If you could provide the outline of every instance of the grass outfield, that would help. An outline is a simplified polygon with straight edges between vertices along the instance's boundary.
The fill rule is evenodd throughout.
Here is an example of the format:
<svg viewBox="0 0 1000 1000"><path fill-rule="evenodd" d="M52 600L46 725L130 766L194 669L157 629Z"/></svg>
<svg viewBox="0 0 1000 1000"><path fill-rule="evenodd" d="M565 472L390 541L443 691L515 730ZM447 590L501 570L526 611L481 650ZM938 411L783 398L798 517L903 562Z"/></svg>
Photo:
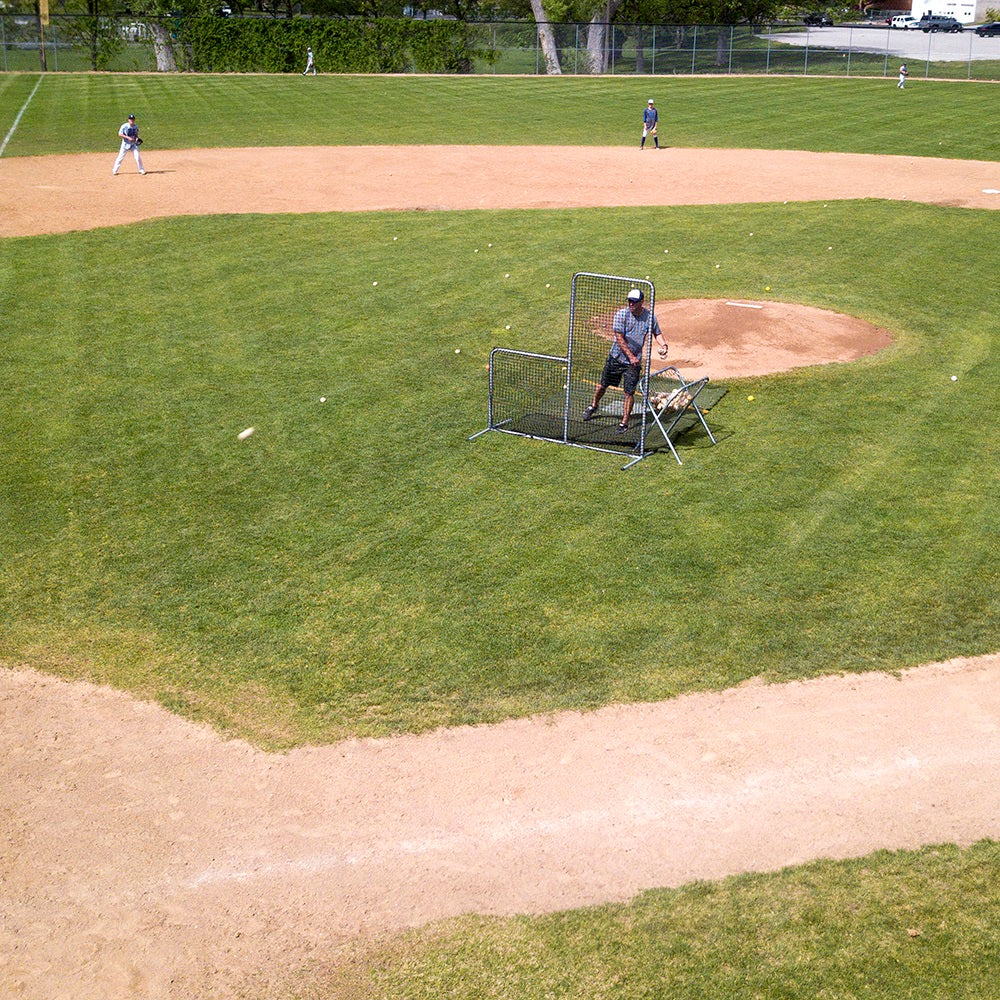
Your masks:
<svg viewBox="0 0 1000 1000"><path fill-rule="evenodd" d="M846 670L888 669L1000 648L997 561L997 214L899 203L857 202L663 209L178 219L68 236L4 240L0 274L0 505L6 526L0 557L0 660L112 683L271 748L730 686L756 673L775 680ZM535 919L458 921L392 940L354 966L365 996L564 997L986 997L998 956L995 843L829 863L644 895L634 903ZM720 445L686 444L683 468L661 454L622 474L616 458L496 435L465 441L485 424L487 354L495 344L557 352L565 345L569 277L576 268L651 275L659 296L768 296L849 312L894 330L896 345L876 358L738 383L713 414ZM113 131L130 109L159 146L392 141L629 142L622 124L646 103L648 81L491 81L60 76L42 81L4 155L113 149ZM676 144L772 146L997 158L997 137L982 125L996 89L959 83L908 88L901 112L886 81L668 81L655 92ZM0 75L0 112L6 133L38 78ZM353 979L328 984L312 969L288 996L351 995Z"/></svg>
<svg viewBox="0 0 1000 1000"><path fill-rule="evenodd" d="M5 156L116 150L115 132L127 113L135 113L150 152L160 148L275 145L489 144L632 145L637 139L647 99L654 96L661 114L661 139L669 145L691 147L746 147L942 156L984 160L1000 159L998 131L990 127L998 95L997 84L915 81L902 93L892 80L771 78L576 78L292 76L211 76L155 74L60 74L44 77L6 149ZM38 74L0 74L0 136L4 136L39 79Z"/></svg>

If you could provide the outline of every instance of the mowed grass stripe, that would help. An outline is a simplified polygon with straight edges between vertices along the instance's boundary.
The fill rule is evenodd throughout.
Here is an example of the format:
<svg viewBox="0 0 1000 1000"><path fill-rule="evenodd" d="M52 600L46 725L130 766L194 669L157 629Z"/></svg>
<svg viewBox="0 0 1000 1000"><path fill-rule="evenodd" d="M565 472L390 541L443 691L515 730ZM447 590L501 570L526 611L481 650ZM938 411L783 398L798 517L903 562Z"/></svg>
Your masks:
<svg viewBox="0 0 1000 1000"><path fill-rule="evenodd" d="M780 680L840 670L888 669L998 648L995 507L989 477L994 459L995 298L980 249L995 233L992 214L878 202L655 210L347 215L166 221L69 237L9 240L2 384L12 431L0 443L9 532L2 579L3 656L122 685L270 746L388 733L730 686L756 674ZM565 349L569 278L574 267L651 276L660 296L778 297L852 312L896 332L896 344L880 357L738 384L712 417L722 443L687 442L683 468L656 456L624 476L614 458L496 435L465 442L485 421L488 351L498 344L555 354ZM934 296L942 259L973 280L979 296ZM920 231L933 231L933 254L912 254L902 274L896 248ZM33 294L44 272L48 294Z"/></svg>
<svg viewBox="0 0 1000 1000"><path fill-rule="evenodd" d="M59 74L47 77L6 156L114 150L116 129L127 113L135 113L150 150L170 148L333 145L442 144L521 145L530 144L631 146L638 141L642 110L653 95L661 112L661 142L667 146L771 148L897 154L991 160L1000 156L1000 141L986 123L996 103L996 85L962 82L925 83L900 93L886 80L859 79L614 77L610 78L351 76L212 76L156 74ZM0 90L0 120L14 120L9 101Z"/></svg>

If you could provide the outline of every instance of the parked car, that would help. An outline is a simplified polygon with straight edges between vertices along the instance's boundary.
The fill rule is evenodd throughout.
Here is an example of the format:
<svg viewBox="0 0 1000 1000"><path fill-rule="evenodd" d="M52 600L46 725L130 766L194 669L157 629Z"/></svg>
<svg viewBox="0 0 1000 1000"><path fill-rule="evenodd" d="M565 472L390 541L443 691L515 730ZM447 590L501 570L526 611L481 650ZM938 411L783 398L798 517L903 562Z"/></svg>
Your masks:
<svg viewBox="0 0 1000 1000"><path fill-rule="evenodd" d="M963 32L963 24L953 17L940 15L924 15L920 20L919 24L922 31L926 33L931 32L943 31L948 32Z"/></svg>
<svg viewBox="0 0 1000 1000"><path fill-rule="evenodd" d="M820 26L833 26L833 19L828 13L822 12L810 12L804 16L803 23L807 25Z"/></svg>
<svg viewBox="0 0 1000 1000"><path fill-rule="evenodd" d="M909 30L919 29L921 25L918 19L910 15L900 15L892 18L890 24L890 29Z"/></svg>
<svg viewBox="0 0 1000 1000"><path fill-rule="evenodd" d="M1000 35L1000 22L990 22L976 27L975 34L981 37L986 37Z"/></svg>

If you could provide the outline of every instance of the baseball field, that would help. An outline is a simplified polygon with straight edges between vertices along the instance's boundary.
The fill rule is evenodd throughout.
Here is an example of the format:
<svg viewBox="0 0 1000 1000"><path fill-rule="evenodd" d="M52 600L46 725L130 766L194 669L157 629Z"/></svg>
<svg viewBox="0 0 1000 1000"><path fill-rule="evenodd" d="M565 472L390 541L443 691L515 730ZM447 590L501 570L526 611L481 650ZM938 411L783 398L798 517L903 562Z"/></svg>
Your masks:
<svg viewBox="0 0 1000 1000"><path fill-rule="evenodd" d="M1000 951L1000 767L996 337L1000 141L988 122L996 85L811 79L506 79L0 75L0 413L0 492L5 528L0 575L0 672L3 883L0 986L13 995L314 997L989 996ZM555 354L565 349L570 278L578 270L650 278L669 317L672 354L731 390L711 415L717 446L695 434L625 473L611 457L497 434L466 440L485 425L489 350L498 345ZM137 115L146 172L110 173L125 114ZM637 122L649 95L658 100L662 151L639 151ZM712 337L689 320L706 302L735 312ZM799 306L832 318L803 337ZM746 330L749 307L786 318Z"/></svg>

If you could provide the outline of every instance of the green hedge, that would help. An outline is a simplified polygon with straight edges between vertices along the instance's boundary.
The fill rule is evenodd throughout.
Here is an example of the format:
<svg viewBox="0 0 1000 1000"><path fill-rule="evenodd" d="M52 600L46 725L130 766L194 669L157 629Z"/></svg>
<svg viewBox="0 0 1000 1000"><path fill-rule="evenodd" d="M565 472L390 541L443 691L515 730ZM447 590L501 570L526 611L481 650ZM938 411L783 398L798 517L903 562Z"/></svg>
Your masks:
<svg viewBox="0 0 1000 1000"><path fill-rule="evenodd" d="M283 73L304 70L306 46L312 46L318 71L333 73L471 73L475 59L492 64L497 58L485 29L458 21L431 21L379 18L374 20L293 18L289 20L204 17L186 19L177 23L178 61L188 70L199 72L258 72Z"/></svg>

